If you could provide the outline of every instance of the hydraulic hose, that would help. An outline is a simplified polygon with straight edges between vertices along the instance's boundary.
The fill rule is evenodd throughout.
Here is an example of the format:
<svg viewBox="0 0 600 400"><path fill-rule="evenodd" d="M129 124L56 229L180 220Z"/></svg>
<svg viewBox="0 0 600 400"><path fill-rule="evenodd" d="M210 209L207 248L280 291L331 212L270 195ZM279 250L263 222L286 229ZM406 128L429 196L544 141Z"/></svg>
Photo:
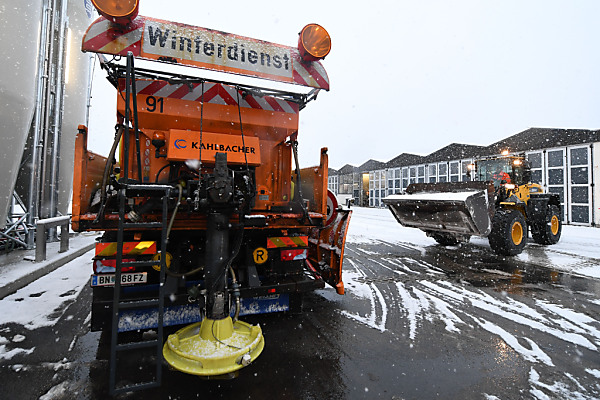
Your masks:
<svg viewBox="0 0 600 400"><path fill-rule="evenodd" d="M178 199L170 220L166 234L166 241L168 242L171 230L179 207L181 203L183 188L181 184L177 184L176 186L178 189Z"/></svg>
<svg viewBox="0 0 600 400"><path fill-rule="evenodd" d="M235 273L231 265L229 265L229 269L232 279L232 283L233 293L235 300L235 308L236 306L235 313L233 319L234 322L238 320L239 316L240 308L240 296L239 285L237 281Z"/></svg>
<svg viewBox="0 0 600 400"><path fill-rule="evenodd" d="M101 194L100 203L101 206L96 219L94 222L100 221L98 220L103 217L103 215L107 200L107 192L106 187L110 173L111 166L115 157L116 150L120 141L124 129L124 125L117 125L116 129L115 138L107 159L104 170L103 177L100 190L101 190Z"/></svg>

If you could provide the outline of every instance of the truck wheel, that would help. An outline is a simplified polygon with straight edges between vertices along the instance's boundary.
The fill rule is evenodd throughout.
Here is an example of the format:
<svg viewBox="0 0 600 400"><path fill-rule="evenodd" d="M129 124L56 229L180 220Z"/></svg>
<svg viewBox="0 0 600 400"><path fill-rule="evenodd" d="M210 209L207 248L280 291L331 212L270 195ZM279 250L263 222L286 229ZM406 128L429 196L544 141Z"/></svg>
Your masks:
<svg viewBox="0 0 600 400"><path fill-rule="evenodd" d="M556 244L560 239L562 228L562 223L558 206L554 205L548 205L545 217L545 221L539 224L533 224L532 229L532 236L535 242L542 245L549 245Z"/></svg>
<svg viewBox="0 0 600 400"><path fill-rule="evenodd" d="M521 253L527 242L527 225L524 216L517 210L498 210L493 217L492 226L492 230L488 238L490 246L497 254L504 255L516 255Z"/></svg>

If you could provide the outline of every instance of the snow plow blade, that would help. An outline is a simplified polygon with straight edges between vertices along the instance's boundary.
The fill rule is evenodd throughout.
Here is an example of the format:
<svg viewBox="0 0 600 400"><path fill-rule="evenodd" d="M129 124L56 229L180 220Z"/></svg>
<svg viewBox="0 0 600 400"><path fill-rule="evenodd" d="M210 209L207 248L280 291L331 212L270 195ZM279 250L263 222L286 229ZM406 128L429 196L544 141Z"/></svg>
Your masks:
<svg viewBox="0 0 600 400"><path fill-rule="evenodd" d="M407 189L407 194L399 195L390 195L382 201L388 206L398 222L407 227L415 227L427 232L434 232L451 233L459 235L466 235L487 236L492 231L491 216L493 212L493 200L494 188L491 182L453 182L451 183L423 183L411 184Z"/></svg>

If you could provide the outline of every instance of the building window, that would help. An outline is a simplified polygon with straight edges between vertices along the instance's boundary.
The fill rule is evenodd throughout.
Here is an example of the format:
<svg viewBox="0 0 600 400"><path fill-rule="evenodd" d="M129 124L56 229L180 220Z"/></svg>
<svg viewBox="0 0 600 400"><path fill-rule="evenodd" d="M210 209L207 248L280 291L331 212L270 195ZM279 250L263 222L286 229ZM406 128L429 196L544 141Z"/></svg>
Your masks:
<svg viewBox="0 0 600 400"><path fill-rule="evenodd" d="M405 168L402 168L402 189L404 189L404 190L408 187L409 181L409 170L406 166Z"/></svg>
<svg viewBox="0 0 600 400"><path fill-rule="evenodd" d="M568 200L570 207L570 221L574 223L587 224L591 222L591 205L592 190L590 183L591 179L590 148L587 146L583 147L568 148L568 180L570 197Z"/></svg>
<svg viewBox="0 0 600 400"><path fill-rule="evenodd" d="M548 172L548 183L551 185L563 185L564 183L564 171L561 167L560 169L549 169Z"/></svg>
<svg viewBox="0 0 600 400"><path fill-rule="evenodd" d="M457 161L453 161L455 162L450 162L450 168L449 166L450 172L450 181L453 182L458 182L459 180L459 162Z"/></svg>
<svg viewBox="0 0 600 400"><path fill-rule="evenodd" d="M552 151L548 151L547 153L548 161L548 166L549 168L554 167L561 167L564 165L563 161L564 157L563 150L556 150Z"/></svg>
<svg viewBox="0 0 600 400"><path fill-rule="evenodd" d="M469 165L472 164L472 160L462 160L461 163L462 181L470 181L471 179L467 174L469 171Z"/></svg>
<svg viewBox="0 0 600 400"><path fill-rule="evenodd" d="M571 221L577 223L587 224L590 222L589 219L589 207L587 206L579 206L573 205L571 208Z"/></svg>
<svg viewBox="0 0 600 400"><path fill-rule="evenodd" d="M587 146L582 148L578 148L570 149L570 165L572 166L583 165L587 166L588 164L588 150Z"/></svg>
<svg viewBox="0 0 600 400"><path fill-rule="evenodd" d="M418 173L417 179L418 183L424 183L425 181L425 166L418 166L417 169L417 175Z"/></svg>
<svg viewBox="0 0 600 400"><path fill-rule="evenodd" d="M438 182L447 182L448 172L448 165L445 163L438 163Z"/></svg>
<svg viewBox="0 0 600 400"><path fill-rule="evenodd" d="M538 184L542 185L544 184L543 177L543 163L542 152L537 152L533 153L527 153L527 160L529 161L531 169L531 181Z"/></svg>
<svg viewBox="0 0 600 400"><path fill-rule="evenodd" d="M434 183L437 182L437 165L433 164L432 164L428 166L428 180L430 183Z"/></svg>

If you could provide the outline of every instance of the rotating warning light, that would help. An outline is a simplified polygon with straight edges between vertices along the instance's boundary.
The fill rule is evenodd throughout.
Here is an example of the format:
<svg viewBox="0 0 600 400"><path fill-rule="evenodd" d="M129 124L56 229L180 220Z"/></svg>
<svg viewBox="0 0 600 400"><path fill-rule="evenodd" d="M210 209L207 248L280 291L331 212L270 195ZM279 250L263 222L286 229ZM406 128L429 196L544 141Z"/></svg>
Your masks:
<svg viewBox="0 0 600 400"><path fill-rule="evenodd" d="M115 23L121 25L128 25L138 14L139 3L138 0L91 0L94 6L102 16Z"/></svg>
<svg viewBox="0 0 600 400"><path fill-rule="evenodd" d="M331 49L331 39L327 31L321 26L317 24L307 24L302 30L299 35L298 49L303 60L308 62L323 59L328 55Z"/></svg>

